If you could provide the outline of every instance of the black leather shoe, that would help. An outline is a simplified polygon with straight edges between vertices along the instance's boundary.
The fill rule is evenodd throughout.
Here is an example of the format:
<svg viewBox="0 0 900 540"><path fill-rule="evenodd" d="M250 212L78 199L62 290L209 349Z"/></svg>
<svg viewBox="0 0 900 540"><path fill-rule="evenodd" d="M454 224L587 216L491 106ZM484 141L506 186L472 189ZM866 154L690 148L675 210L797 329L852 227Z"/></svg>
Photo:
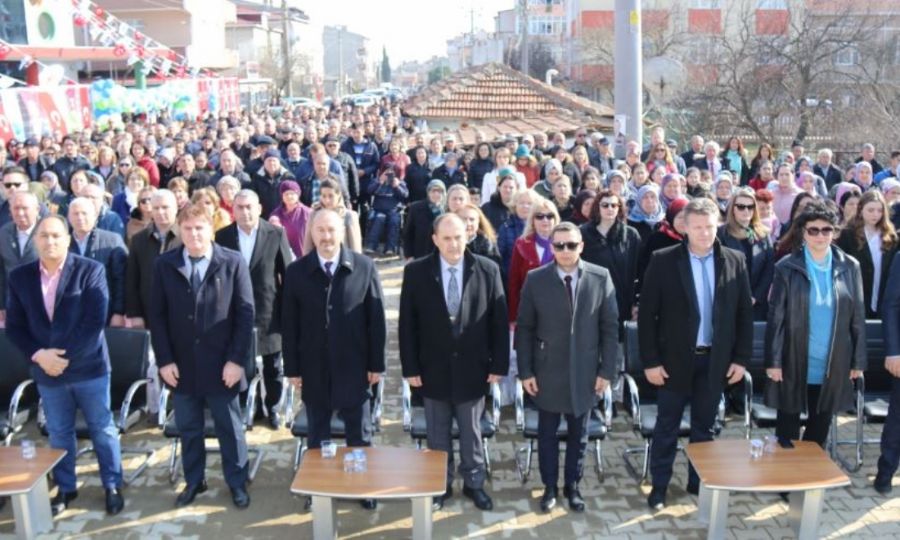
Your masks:
<svg viewBox="0 0 900 540"><path fill-rule="evenodd" d="M651 509L656 510L660 510L665 507L666 489L665 487L658 487L654 486L651 491L647 499L648 505Z"/></svg>
<svg viewBox="0 0 900 540"><path fill-rule="evenodd" d="M874 489L880 494L887 496L892 492L892 477L883 477L877 474L873 484Z"/></svg>
<svg viewBox="0 0 900 540"><path fill-rule="evenodd" d="M699 482L695 483L689 481L686 488L687 493L697 496L699 495L699 491L700 487Z"/></svg>
<svg viewBox="0 0 900 540"><path fill-rule="evenodd" d="M234 504L236 508L243 509L247 508L250 504L250 497L247 491L245 486L231 488L232 498Z"/></svg>
<svg viewBox="0 0 900 540"><path fill-rule="evenodd" d="M178 496L175 503L176 507L183 507L192 503L197 495L207 491L207 484L205 480L200 483L193 485L187 485L184 489Z"/></svg>
<svg viewBox="0 0 900 540"><path fill-rule="evenodd" d="M115 515L122 511L124 504L124 499L120 490L116 488L106 489L106 510L109 515Z"/></svg>
<svg viewBox="0 0 900 540"><path fill-rule="evenodd" d="M546 486L540 500L540 507L542 511L546 513L551 511L555 507L557 502L558 488L554 486Z"/></svg>
<svg viewBox="0 0 900 540"><path fill-rule="evenodd" d="M569 507L573 512L583 512L585 509L585 503L576 485L572 485L564 487L564 496L567 498Z"/></svg>
<svg viewBox="0 0 900 540"><path fill-rule="evenodd" d="M373 510L377 508L377 500L373 499L361 499L360 502L360 506L364 509L369 510Z"/></svg>
<svg viewBox="0 0 900 540"><path fill-rule="evenodd" d="M441 496L434 497L433 502L432 508L434 511L441 510L443 507L445 502L453 496L453 490L452 485L447 485L446 491Z"/></svg>
<svg viewBox="0 0 900 540"><path fill-rule="evenodd" d="M488 511L493 509L493 504L489 495L482 489L475 489L467 487L463 487L463 495L472 500L477 508L484 511Z"/></svg>
<svg viewBox="0 0 900 540"><path fill-rule="evenodd" d="M71 502L77 498L78 494L77 490L66 493L60 491L52 498L50 502L52 515L57 515L66 510Z"/></svg>

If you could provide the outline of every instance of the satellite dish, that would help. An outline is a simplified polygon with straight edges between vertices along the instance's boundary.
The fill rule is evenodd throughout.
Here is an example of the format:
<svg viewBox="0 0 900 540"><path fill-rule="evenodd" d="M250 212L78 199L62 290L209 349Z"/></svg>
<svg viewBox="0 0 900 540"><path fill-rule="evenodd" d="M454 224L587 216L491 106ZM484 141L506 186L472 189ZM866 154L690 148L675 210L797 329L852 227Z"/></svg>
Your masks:
<svg viewBox="0 0 900 540"><path fill-rule="evenodd" d="M646 60L643 64L643 86L656 101L662 101L678 95L683 89L687 80L687 71L682 63L670 57L658 56Z"/></svg>
<svg viewBox="0 0 900 540"><path fill-rule="evenodd" d="M65 76L65 68L59 64L45 66L39 73L39 84L42 86L58 86Z"/></svg>

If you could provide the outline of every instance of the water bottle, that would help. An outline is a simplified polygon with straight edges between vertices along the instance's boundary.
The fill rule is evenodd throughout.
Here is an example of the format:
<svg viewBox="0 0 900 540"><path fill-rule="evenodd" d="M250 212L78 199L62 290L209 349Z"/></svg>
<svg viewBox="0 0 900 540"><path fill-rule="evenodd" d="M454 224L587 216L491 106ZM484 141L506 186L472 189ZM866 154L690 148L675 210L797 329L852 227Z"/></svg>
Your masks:
<svg viewBox="0 0 900 540"><path fill-rule="evenodd" d="M347 473L351 473L355 472L356 468L356 457L354 452L347 452L344 456L343 464L344 472Z"/></svg>
<svg viewBox="0 0 900 540"><path fill-rule="evenodd" d="M355 469L356 472L363 473L367 471L367 457L364 450L362 448L358 448L353 450Z"/></svg>

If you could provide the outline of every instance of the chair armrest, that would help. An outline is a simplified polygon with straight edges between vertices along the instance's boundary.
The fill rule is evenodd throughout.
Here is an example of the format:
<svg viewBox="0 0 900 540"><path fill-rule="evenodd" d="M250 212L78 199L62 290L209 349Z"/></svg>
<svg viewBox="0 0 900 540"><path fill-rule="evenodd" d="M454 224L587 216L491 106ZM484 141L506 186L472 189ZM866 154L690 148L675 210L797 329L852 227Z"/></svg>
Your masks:
<svg viewBox="0 0 900 540"><path fill-rule="evenodd" d="M520 432L524 431L525 414L524 407L524 389L521 381L516 382L514 403L515 407L515 414L516 430Z"/></svg>
<svg viewBox="0 0 900 540"><path fill-rule="evenodd" d="M163 384L160 391L158 411L158 427L164 428L168 418L168 403L171 391L167 385Z"/></svg>
<svg viewBox="0 0 900 540"><path fill-rule="evenodd" d="M16 420L20 403L25 391L35 382L31 379L27 379L17 385L10 400L8 411L8 421L10 425L11 431L15 431L18 426Z"/></svg>
<svg viewBox="0 0 900 540"><path fill-rule="evenodd" d="M625 383L625 389L628 393L629 397L630 405L627 412L631 416L633 429L640 430L641 420L640 401L638 385L631 375L625 373L623 375Z"/></svg>
<svg viewBox="0 0 900 540"><path fill-rule="evenodd" d="M244 424L246 429L252 428L255 414L257 397L262 383L262 378L261 373L257 373L250 382L248 386L248 391L245 409L245 413Z"/></svg>
<svg viewBox="0 0 900 540"><path fill-rule="evenodd" d="M383 398L385 383L385 379L386 373L382 373L379 381L376 386L376 390L374 398L372 414L372 424L376 429L380 428L383 411Z"/></svg>
<svg viewBox="0 0 900 540"><path fill-rule="evenodd" d="M402 393L401 397L402 411L402 426L404 431L410 431L412 419L411 416L411 389L407 380L403 377L402 382Z"/></svg>
<svg viewBox="0 0 900 540"><path fill-rule="evenodd" d="M121 405L118 426L117 426L121 432L125 431L127 423L127 419L131 412L131 403L135 395L141 387L146 386L150 381L149 377L135 381L131 384L128 389Z"/></svg>
<svg viewBox="0 0 900 540"><path fill-rule="evenodd" d="M744 424L745 428L749 428L751 423L751 414L753 391L753 378L749 371L745 370L743 375L744 393Z"/></svg>
<svg viewBox="0 0 900 540"><path fill-rule="evenodd" d="M499 430L501 413L501 392L499 383L490 383L490 391L492 404L491 419L495 428Z"/></svg>
<svg viewBox="0 0 900 540"><path fill-rule="evenodd" d="M295 396L296 389L292 384L288 384L284 391L283 398L284 396L283 413L286 424L289 428L292 424L296 415L294 410Z"/></svg>
<svg viewBox="0 0 900 540"><path fill-rule="evenodd" d="M604 423L607 429L610 430L612 425L613 407L613 398L611 384L608 383L601 396L601 401Z"/></svg>

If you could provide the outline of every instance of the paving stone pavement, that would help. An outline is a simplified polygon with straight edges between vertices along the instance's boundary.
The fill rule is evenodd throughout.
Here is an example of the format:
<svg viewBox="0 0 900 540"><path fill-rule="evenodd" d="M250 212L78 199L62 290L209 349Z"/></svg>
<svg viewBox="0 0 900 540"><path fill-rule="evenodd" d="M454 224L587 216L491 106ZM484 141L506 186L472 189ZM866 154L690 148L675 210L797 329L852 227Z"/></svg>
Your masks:
<svg viewBox="0 0 900 540"><path fill-rule="evenodd" d="M175 510L173 501L184 484L170 485L166 470L170 453L157 428L147 422L128 436L123 444L157 450L147 471L125 490L126 510L112 519L103 513L103 492L98 481L96 464L90 455L79 459L79 499L55 521L55 531L40 538L154 539L161 538L203 539L208 538L312 538L311 514L302 510L302 500L289 494L295 442L288 431L256 427L249 435L249 443L263 448L266 454L260 470L250 489L252 504L248 510L234 510L215 453L208 459L209 492L200 496L192 507ZM549 514L541 514L537 503L542 490L535 460L529 484L522 486L515 473L515 449L522 443L515 431L513 407L503 408L501 431L492 445L493 479L485 486L494 499L494 511L480 512L458 494L434 517L434 538L568 539L573 538L688 539L705 538L706 529L697 522L696 498L685 493L686 460L679 456L666 510L651 513L644 502L649 490L627 474L621 455L624 448L642 444L621 416L614 421L613 430L603 445L604 479L600 482L594 472L592 459L588 456L582 490L588 506L584 514L571 514L563 503ZM821 538L900 538L900 497L882 498L870 487L878 451L876 445L866 448L864 468L851 476L853 486L827 492L820 532ZM396 327L402 267L397 261L380 262L389 326L388 371L382 428L374 440L379 445L410 446L412 442L401 426L400 376ZM734 494L730 502L727 538L755 540L793 538L787 518L787 506L775 495ZM411 537L410 505L404 501L382 502L375 511L366 511L350 501L337 503L339 537L351 539L400 539ZM12 538L14 527L10 504L0 511L0 538ZM743 433L739 420L733 418L724 431L723 437L740 438ZM17 439L28 437L45 444L32 422ZM880 426L867 426L867 437L877 437ZM133 468L138 461L126 458L126 469ZM900 481L895 479L895 493L900 493Z"/></svg>

